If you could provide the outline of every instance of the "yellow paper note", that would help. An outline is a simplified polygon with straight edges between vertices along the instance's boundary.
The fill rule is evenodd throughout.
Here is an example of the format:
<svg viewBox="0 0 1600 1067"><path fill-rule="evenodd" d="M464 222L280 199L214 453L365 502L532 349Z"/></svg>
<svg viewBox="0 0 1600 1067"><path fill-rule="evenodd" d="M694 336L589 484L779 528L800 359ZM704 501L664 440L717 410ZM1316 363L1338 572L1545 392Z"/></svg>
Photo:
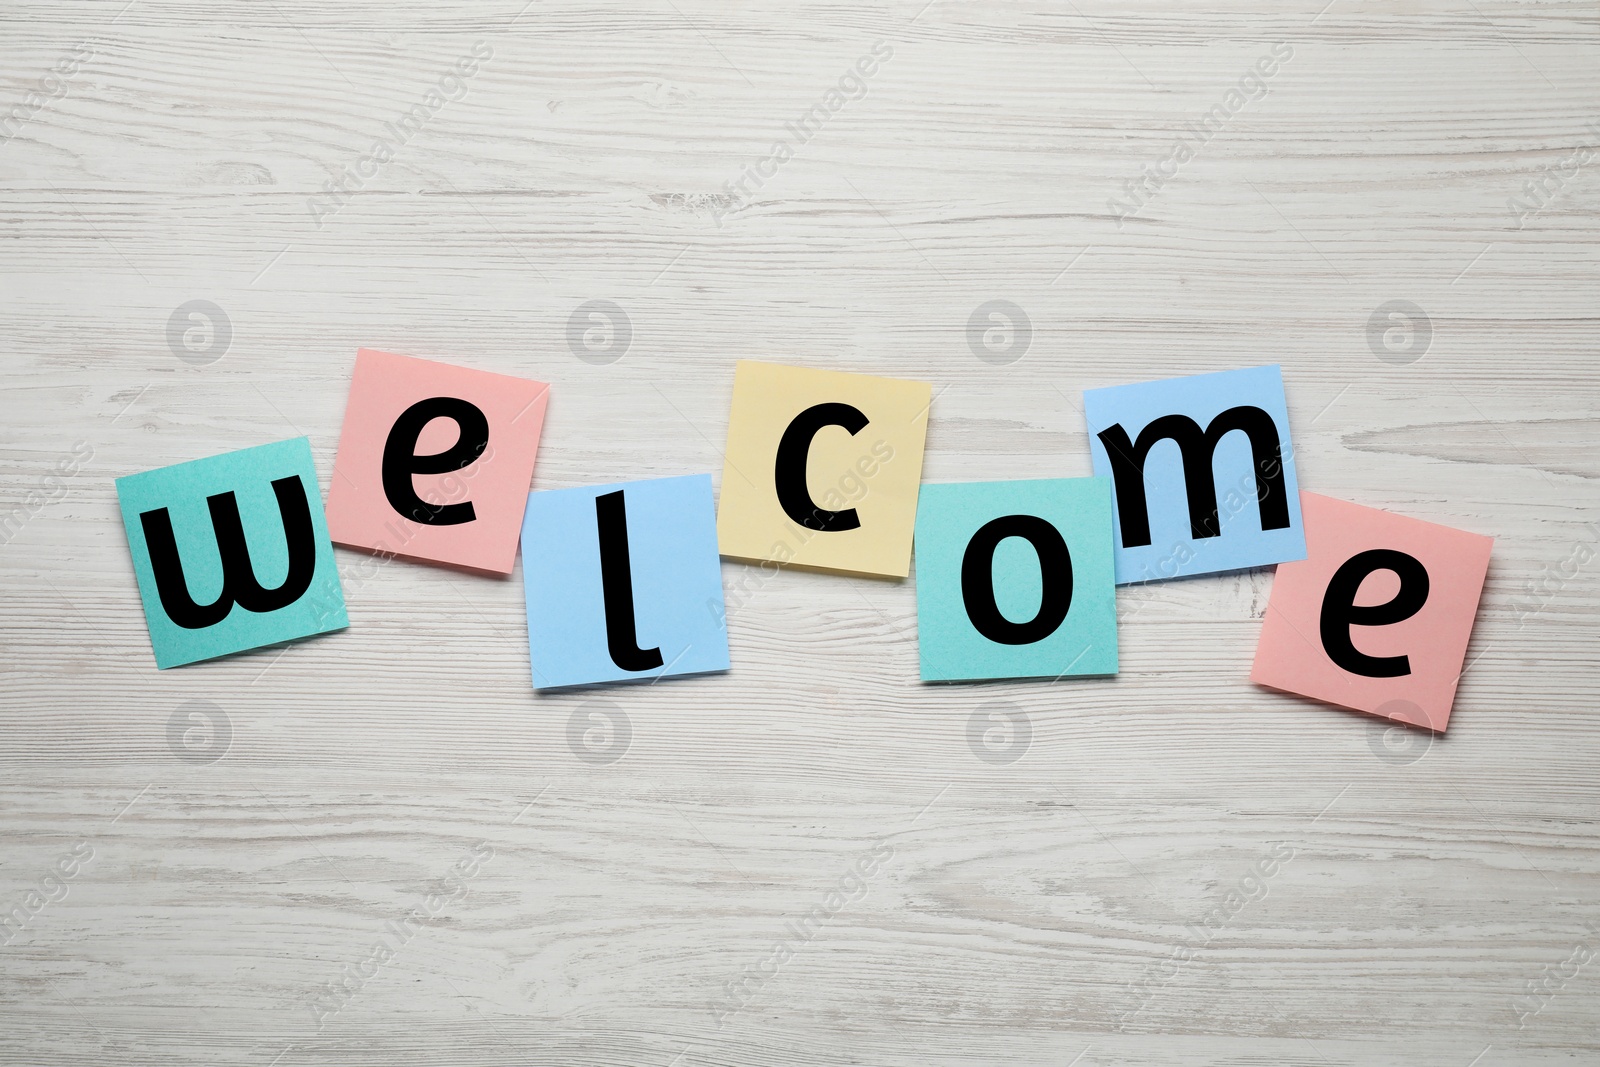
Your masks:
<svg viewBox="0 0 1600 1067"><path fill-rule="evenodd" d="M908 575L931 392L929 383L745 361L737 363L718 521L719 550L724 556L753 561L775 561L820 569L896 577Z"/></svg>

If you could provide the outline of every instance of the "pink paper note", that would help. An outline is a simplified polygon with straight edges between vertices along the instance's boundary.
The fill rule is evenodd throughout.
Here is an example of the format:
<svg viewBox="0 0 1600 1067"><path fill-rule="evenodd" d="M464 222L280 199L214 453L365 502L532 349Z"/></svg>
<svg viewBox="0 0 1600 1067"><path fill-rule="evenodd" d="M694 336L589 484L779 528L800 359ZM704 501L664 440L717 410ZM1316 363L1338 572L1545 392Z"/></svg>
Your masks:
<svg viewBox="0 0 1600 1067"><path fill-rule="evenodd" d="M358 353L327 504L330 538L339 544L503 574L512 570L549 392L545 383L362 348Z"/></svg>
<svg viewBox="0 0 1600 1067"><path fill-rule="evenodd" d="M1441 732L1447 725L1486 574L1494 539L1318 495L1301 493L1308 558L1278 565L1251 677L1258 684Z"/></svg>

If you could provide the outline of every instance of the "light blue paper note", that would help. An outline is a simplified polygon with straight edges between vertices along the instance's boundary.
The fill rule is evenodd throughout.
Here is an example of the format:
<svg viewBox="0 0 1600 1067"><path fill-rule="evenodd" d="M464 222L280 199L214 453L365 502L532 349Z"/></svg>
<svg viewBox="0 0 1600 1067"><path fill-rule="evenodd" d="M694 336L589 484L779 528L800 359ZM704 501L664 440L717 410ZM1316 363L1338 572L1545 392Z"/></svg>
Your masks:
<svg viewBox="0 0 1600 1067"><path fill-rule="evenodd" d="M1306 547L1280 366L1273 365L1085 391L1084 402L1094 473L1113 480L1117 583L1121 584L1255 567L1306 558Z"/></svg>
<svg viewBox="0 0 1600 1067"><path fill-rule="evenodd" d="M730 664L711 478L707 474L531 493L527 504L521 542L533 682L536 689L727 670Z"/></svg>

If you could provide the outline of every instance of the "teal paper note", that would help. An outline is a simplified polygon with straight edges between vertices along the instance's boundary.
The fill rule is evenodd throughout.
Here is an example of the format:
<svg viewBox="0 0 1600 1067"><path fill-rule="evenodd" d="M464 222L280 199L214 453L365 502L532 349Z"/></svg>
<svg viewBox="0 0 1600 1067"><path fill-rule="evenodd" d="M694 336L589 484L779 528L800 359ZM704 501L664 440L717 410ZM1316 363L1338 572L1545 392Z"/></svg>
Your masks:
<svg viewBox="0 0 1600 1067"><path fill-rule="evenodd" d="M915 570L921 677L924 682L1116 674L1118 668L1110 480L1105 477L923 485L920 495L915 530Z"/></svg>
<svg viewBox="0 0 1600 1067"><path fill-rule="evenodd" d="M348 621L308 440L302 437L127 476L115 483L157 665L166 668L345 628Z"/></svg>

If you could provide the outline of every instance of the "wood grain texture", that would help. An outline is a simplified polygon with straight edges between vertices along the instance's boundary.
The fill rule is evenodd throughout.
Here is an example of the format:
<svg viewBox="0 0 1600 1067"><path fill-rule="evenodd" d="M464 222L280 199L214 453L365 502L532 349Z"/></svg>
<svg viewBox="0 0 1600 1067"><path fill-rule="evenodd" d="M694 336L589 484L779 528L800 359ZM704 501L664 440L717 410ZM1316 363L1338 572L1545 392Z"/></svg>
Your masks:
<svg viewBox="0 0 1600 1067"><path fill-rule="evenodd" d="M1600 158L1585 165L1520 226L1506 202L1600 135L1600 71L1592 3L1231 1L1199 10L1132 0L832 4L677 0L218 4L9 1L0 7L0 118L84 41L93 56L0 147L1 513L27 513L1 547L1 913L21 904L75 845L94 855L0 952L0 1062L24 1064L538 1064L1541 1065L1591 1062L1600 1043L1600 962L1567 964L1576 945L1600 952L1600 716L1595 662L1600 490ZM1122 674L1114 680L947 686L917 684L914 584L725 566L735 669L729 675L557 695L531 692L520 584L338 550L353 625L337 635L162 673L155 671L115 503L114 476L305 433L326 484L358 346L454 360L554 384L535 488L720 470L734 360L751 356L935 381L926 481L1087 474L1083 388L1265 362L1283 363L1303 486L1498 538L1450 734L1430 740L1253 687L1247 679L1270 570L1121 590ZM1294 54L1133 218L1108 205L1280 41ZM480 41L494 54L338 211L316 219L310 203ZM760 188L735 184L879 40L894 53ZM233 336L222 359L194 366L168 346L168 316L196 298L224 308ZM597 298L625 309L633 341L620 361L595 365L569 347L569 315ZM1008 366L977 358L967 318L994 298L1025 309L1032 341ZM1378 359L1367 320L1392 299L1421 306L1432 336L1414 363ZM180 742L168 730L192 701L210 701L229 729ZM842 884L849 899L779 964L773 950ZM631 740L615 763L587 761L619 738L587 715L626 716ZM991 722L994 760L973 715L1025 715L1027 740ZM93 457L60 488L43 479L81 441ZM466 887L435 914L406 925L428 896ZM450 872L476 848L490 856L468 880Z"/></svg>

